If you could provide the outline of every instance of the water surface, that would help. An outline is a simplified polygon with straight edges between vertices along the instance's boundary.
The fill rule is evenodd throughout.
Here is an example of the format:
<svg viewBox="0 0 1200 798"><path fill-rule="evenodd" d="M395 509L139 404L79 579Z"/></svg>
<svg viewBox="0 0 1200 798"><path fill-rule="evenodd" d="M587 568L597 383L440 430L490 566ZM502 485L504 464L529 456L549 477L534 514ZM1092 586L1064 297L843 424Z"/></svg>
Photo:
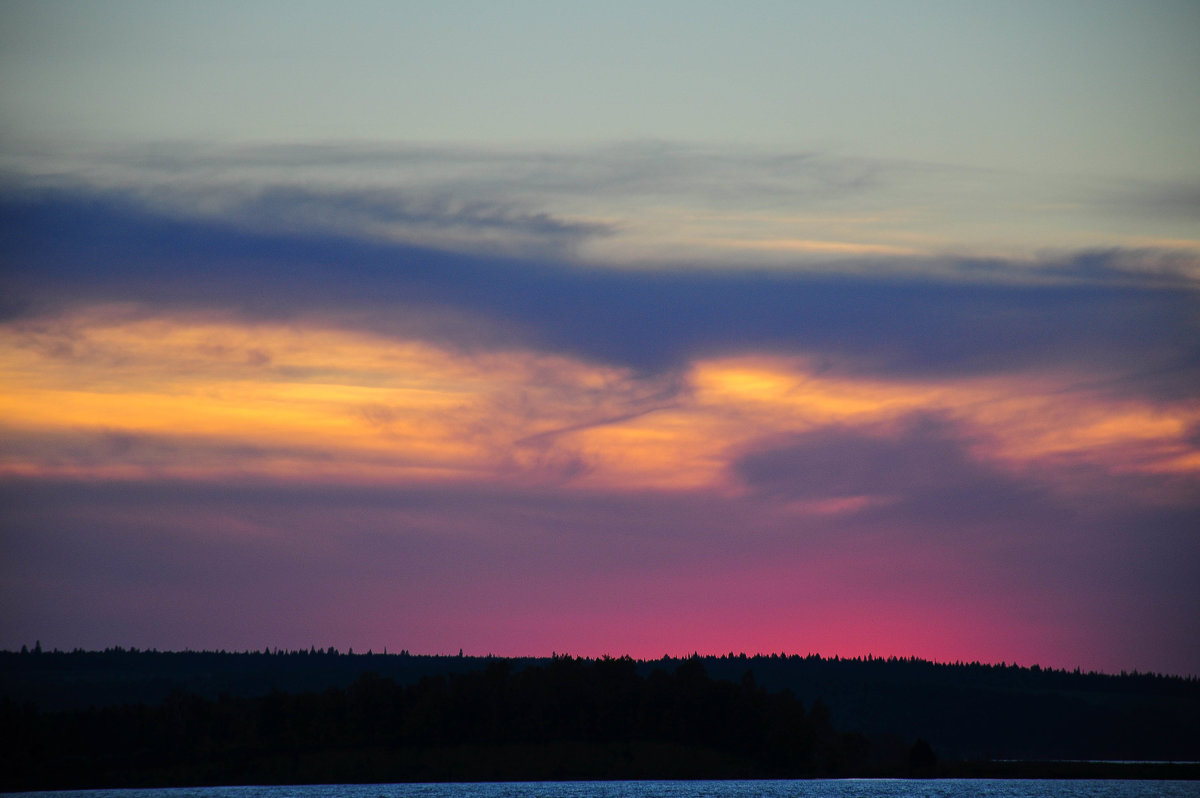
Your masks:
<svg viewBox="0 0 1200 798"><path fill-rule="evenodd" d="M13 795L61 798L875 798L975 798L1158 798L1200 798L1200 781L1107 780L942 779L938 780L876 779L841 779L835 780L623 781L464 783L260 786L151 789L121 789L19 793Z"/></svg>

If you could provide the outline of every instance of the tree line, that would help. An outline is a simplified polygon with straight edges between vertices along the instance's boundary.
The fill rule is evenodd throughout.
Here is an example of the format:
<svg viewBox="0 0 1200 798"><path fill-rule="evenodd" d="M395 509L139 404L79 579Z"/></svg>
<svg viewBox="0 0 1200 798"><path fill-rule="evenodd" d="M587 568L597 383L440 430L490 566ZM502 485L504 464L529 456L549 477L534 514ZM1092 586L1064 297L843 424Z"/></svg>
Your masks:
<svg viewBox="0 0 1200 798"><path fill-rule="evenodd" d="M306 693L271 692L264 696L207 698L178 690L159 704L128 704L48 713L6 698L0 706L0 725L10 733L1 790L265 783L591 778L740 778L901 773L933 767L937 757L926 743L881 742L833 729L828 708L819 701L808 707L789 690L769 692L748 673L737 683L710 678L700 658L686 659L673 670L655 669L643 677L631 658L587 660L564 656L517 670L509 660L494 660L481 670L425 677L408 686L376 673L364 673L346 687Z"/></svg>
<svg viewBox="0 0 1200 798"><path fill-rule="evenodd" d="M148 772L129 763L136 754L210 780L233 762L245 762L229 774L269 781L267 774L342 768L347 774L458 778L541 772L664 775L672 773L786 773L774 748L754 733L742 733L753 756L711 737L682 739L645 727L651 684L689 668L702 668L710 690L741 706L740 722L718 723L720 729L737 729L752 717L755 729L772 727L755 709L761 702L796 703L804 712L797 728L811 727L810 773L854 767L871 772L905 772L916 740L927 740L942 770L952 761L1053 760L1200 760L1200 679L1141 673L1110 674L976 663L941 664L913 658L844 658L779 654L667 657L658 660L482 657L384 652L344 653L330 647L248 652L143 650L115 647L100 651L46 651L38 645L20 652L0 651L0 699L5 713L0 730L49 728L64 724L156 729L165 714L178 718L184 706L204 707L201 716L241 718L238 735L210 734L197 750L224 753L212 760L197 760L183 743L172 756L152 757L171 735L155 733L146 741L93 757L81 743L58 763L90 761L90 772L110 761L113 773ZM360 694L374 678L394 693L381 707L425 707L433 694L447 701L410 736L400 733L417 722L407 708L389 721L392 737L370 743L336 744L300 755L296 743L269 736L272 701L287 706L338 706L336 695ZM622 739L597 738L585 712L577 731L530 738L528 717L514 713L513 702L544 719L531 727L555 729L528 686L569 665L606 690L623 683L603 675L607 667L625 675L625 697L637 696L641 721ZM477 730L448 738L431 717L454 717L460 706L494 706L450 698L497 670L505 673L501 715L510 738L482 737ZM544 688L544 701L573 704L595 694L582 686L575 692ZM48 742L38 750L10 757L41 763L57 749ZM241 747L228 748L248 727L260 735ZM285 722L286 728L307 728L302 714ZM320 728L342 728L328 712ZM624 699L609 697L603 706L620 707ZM705 718L727 717L705 709ZM859 733L838 736L832 728Z"/></svg>

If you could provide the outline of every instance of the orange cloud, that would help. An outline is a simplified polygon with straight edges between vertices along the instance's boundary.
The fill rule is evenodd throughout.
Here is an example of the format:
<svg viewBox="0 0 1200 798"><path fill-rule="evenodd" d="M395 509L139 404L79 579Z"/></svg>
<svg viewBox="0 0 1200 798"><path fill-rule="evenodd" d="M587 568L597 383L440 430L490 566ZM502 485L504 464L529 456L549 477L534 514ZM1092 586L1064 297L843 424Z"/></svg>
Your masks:
<svg viewBox="0 0 1200 798"><path fill-rule="evenodd" d="M0 332L0 360L5 388L0 404L5 426L26 435L68 436L100 431L194 442L218 440L243 444L241 453L211 468L281 475L338 473L347 478L503 475L522 460L518 439L586 422L593 417L627 414L649 400L642 394L660 389L634 381L623 372L528 352L464 355L417 342L399 341L315 326L245 325L207 319L142 319L109 310L36 325L9 327ZM79 469L79 463L8 457L0 468L10 471ZM157 473L193 473L194 460L182 455L177 463L156 462ZM129 465L112 462L95 466L98 476Z"/></svg>
<svg viewBox="0 0 1200 798"><path fill-rule="evenodd" d="M1186 436L1200 421L1196 403L1149 405L1071 389L1068 376L1031 375L927 381L855 377L825 373L805 358L734 357L696 361L683 375L639 376L627 370L526 350L469 353L310 323L250 325L213 318L141 317L127 309L107 307L60 319L0 327L0 426L11 443L0 455L0 473L120 478L145 476L224 477L234 474L273 478L357 481L470 479L539 482L568 480L585 488L738 490L729 479L729 464L757 442L829 425L883 429L919 412L948 416L966 430L975 455L1015 470L1043 463L1086 462L1107 470L1200 475L1200 458ZM812 512L842 512L852 505L813 506Z"/></svg>

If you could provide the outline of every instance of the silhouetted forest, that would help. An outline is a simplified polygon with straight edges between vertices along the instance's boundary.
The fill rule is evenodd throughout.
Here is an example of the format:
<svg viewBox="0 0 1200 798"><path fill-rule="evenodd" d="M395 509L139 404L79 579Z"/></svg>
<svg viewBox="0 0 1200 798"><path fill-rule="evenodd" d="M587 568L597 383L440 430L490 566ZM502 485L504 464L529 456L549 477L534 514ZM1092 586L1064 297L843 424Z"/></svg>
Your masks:
<svg viewBox="0 0 1200 798"><path fill-rule="evenodd" d="M551 658L517 659L338 653L333 649L263 653L106 651L102 652L44 652L0 652L0 727L6 731L0 789L202 784L565 778L722 778L860 775L1106 775L1077 766L1017 770L1005 759L1200 759L1200 680L1140 674L1113 676L1010 666L942 665L916 660L733 655L656 660ZM1169 773L1174 777L1196 777L1194 767Z"/></svg>

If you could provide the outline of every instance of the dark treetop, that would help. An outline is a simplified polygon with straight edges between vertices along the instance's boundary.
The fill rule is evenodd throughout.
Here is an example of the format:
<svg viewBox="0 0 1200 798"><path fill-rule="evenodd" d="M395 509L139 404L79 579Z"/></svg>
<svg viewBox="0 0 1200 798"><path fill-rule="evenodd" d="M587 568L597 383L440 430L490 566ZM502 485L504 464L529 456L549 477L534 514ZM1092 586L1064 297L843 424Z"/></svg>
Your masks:
<svg viewBox="0 0 1200 798"><path fill-rule="evenodd" d="M104 652L0 652L0 727L7 731L0 789L203 784L591 778L796 777L836 775L1127 775L1080 765L1031 766L996 763L1006 759L1200 759L1200 680L1137 674L1110 676L1007 666L939 665L918 660L737 656L658 660L549 658L519 659L338 654L335 650L276 653L145 652L111 649ZM1194 767L1150 772L1150 776L1194 777Z"/></svg>

